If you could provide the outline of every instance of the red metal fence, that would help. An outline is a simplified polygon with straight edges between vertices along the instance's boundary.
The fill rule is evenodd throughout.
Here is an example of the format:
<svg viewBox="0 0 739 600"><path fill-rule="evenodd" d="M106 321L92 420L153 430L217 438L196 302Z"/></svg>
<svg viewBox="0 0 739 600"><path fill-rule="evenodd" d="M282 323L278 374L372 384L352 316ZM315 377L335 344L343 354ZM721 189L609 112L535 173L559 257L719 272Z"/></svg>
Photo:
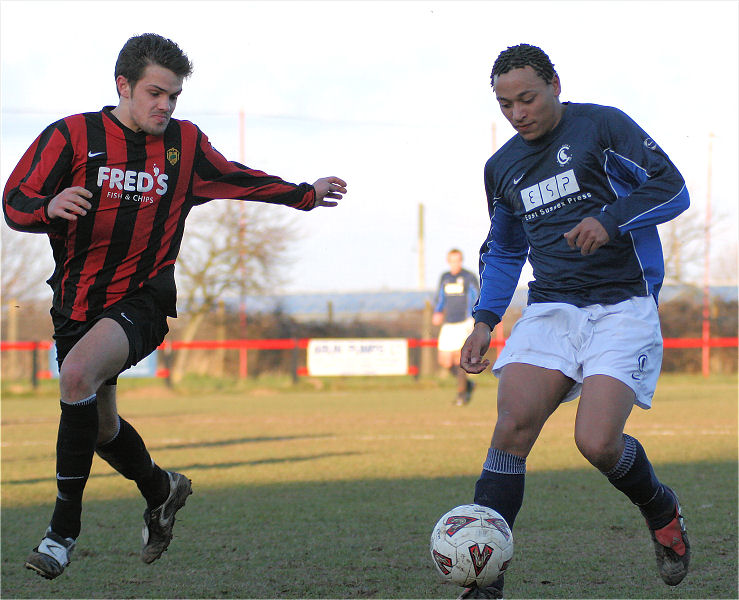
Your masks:
<svg viewBox="0 0 739 600"><path fill-rule="evenodd" d="M294 352L307 349L310 340L306 338L285 338L283 339L250 339L179 341L165 341L158 350L171 351L188 349L193 350L205 350L228 349L239 351L240 376L246 377L247 350L290 350ZM50 350L54 345L52 341L36 341L0 342L0 352L15 351L32 352L32 380L35 384L37 379L49 379L52 373L48 370L48 361L40 359L39 352ZM708 338L664 338L664 349L702 349L704 353L711 348L737 348L739 337ZM429 339L407 338L409 349L437 346L437 338ZM497 336L491 340L491 347L500 348L506 343L504 338ZM306 367L299 367L296 360L294 367L296 377L308 375ZM419 364L409 364L408 375L417 375L419 371ZM169 371L165 368L158 368L157 377L169 377Z"/></svg>

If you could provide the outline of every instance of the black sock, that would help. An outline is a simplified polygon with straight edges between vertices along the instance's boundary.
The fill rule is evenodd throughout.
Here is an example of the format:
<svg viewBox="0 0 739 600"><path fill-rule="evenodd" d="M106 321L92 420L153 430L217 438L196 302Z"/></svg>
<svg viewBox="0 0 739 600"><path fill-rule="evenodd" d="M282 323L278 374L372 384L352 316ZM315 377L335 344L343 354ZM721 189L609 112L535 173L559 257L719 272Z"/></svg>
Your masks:
<svg viewBox="0 0 739 600"><path fill-rule="evenodd" d="M651 529L658 529L668 524L675 517L676 500L670 489L658 480L642 446L636 439L624 433L624 451L617 464L609 471L604 473L612 485L626 495L640 510Z"/></svg>
<svg viewBox="0 0 739 600"><path fill-rule="evenodd" d="M128 479L135 481L146 501L148 507L152 509L162 504L169 495L169 476L153 462L143 440L134 428L126 421L119 417L120 424L118 433L112 440L100 445L96 449L98 455L105 460L117 471Z"/></svg>
<svg viewBox="0 0 739 600"><path fill-rule="evenodd" d="M506 521L511 529L523 502L525 482L525 459L515 455L490 447L480 478L476 483L475 490L474 502L491 508L499 513Z"/></svg>
<svg viewBox="0 0 739 600"><path fill-rule="evenodd" d="M95 448L98 429L98 418L96 394L73 404L61 402L61 412L56 451L57 488L58 492L50 526L53 531L65 538L78 538L81 528L82 495L89 475Z"/></svg>
<svg viewBox="0 0 739 600"><path fill-rule="evenodd" d="M474 503L489 507L498 512L506 521L512 530L517 515L522 505L525 485L525 474L496 473L483 470L480 479L476 482L474 499Z"/></svg>

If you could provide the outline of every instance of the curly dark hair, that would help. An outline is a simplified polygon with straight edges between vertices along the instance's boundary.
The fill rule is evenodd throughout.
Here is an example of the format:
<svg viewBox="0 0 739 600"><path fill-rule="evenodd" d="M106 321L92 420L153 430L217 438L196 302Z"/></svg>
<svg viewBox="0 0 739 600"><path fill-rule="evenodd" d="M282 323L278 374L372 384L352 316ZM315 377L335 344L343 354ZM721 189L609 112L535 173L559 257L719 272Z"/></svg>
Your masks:
<svg viewBox="0 0 739 600"><path fill-rule="evenodd" d="M182 51L176 43L169 39L154 33L145 33L128 39L121 50L115 65L115 79L120 75L125 77L133 87L141 78L145 68L152 63L170 70L180 77L189 77L192 72L192 65L186 54Z"/></svg>
<svg viewBox="0 0 739 600"><path fill-rule="evenodd" d="M495 77L506 73L514 69L530 66L536 73L540 77L549 84L557 74L551 61L546 53L536 46L523 43L518 45L509 47L500 53L493 66L491 77L491 86L495 87Z"/></svg>

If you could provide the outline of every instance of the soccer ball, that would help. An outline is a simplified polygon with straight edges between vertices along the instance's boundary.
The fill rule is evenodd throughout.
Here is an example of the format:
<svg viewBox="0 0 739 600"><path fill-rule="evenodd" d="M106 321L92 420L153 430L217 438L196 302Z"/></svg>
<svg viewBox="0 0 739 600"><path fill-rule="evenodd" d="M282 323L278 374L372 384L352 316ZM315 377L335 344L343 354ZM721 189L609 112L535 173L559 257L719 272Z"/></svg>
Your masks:
<svg viewBox="0 0 739 600"><path fill-rule="evenodd" d="M467 504L452 509L440 518L433 530L430 542L430 551L433 562L442 579L466 587L474 584L482 588L492 584L507 568L512 558L514 546L512 533L509 526L501 515L488 507L475 504Z"/></svg>

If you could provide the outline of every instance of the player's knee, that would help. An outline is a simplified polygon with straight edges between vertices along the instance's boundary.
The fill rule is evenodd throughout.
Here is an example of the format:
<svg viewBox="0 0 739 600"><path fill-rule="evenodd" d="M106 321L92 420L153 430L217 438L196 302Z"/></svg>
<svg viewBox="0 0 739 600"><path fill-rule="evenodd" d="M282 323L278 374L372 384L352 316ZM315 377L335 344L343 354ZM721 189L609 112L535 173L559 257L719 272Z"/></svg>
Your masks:
<svg viewBox="0 0 739 600"><path fill-rule="evenodd" d="M97 386L87 370L77 363L65 361L60 371L60 388L62 399L66 402L73 403L88 397L96 392Z"/></svg>
<svg viewBox="0 0 739 600"><path fill-rule="evenodd" d="M621 449L619 442L621 438L615 439L591 433L587 435L583 434L575 436L576 446L583 456L594 466L600 470L605 471L609 470L620 459Z"/></svg>
<svg viewBox="0 0 739 600"><path fill-rule="evenodd" d="M98 426L98 430L97 445L105 444L115 438L118 432L119 428L118 415L110 415L97 413L99 417Z"/></svg>
<svg viewBox="0 0 739 600"><path fill-rule="evenodd" d="M534 427L530 421L512 413L499 412L493 436L493 439L495 447L506 451L520 455L527 456L531 449L538 435L538 430Z"/></svg>
<svg viewBox="0 0 739 600"><path fill-rule="evenodd" d="M451 368L451 367L453 363L451 356L450 356L446 354L442 355L439 355L438 359L438 363L441 368L447 369Z"/></svg>

